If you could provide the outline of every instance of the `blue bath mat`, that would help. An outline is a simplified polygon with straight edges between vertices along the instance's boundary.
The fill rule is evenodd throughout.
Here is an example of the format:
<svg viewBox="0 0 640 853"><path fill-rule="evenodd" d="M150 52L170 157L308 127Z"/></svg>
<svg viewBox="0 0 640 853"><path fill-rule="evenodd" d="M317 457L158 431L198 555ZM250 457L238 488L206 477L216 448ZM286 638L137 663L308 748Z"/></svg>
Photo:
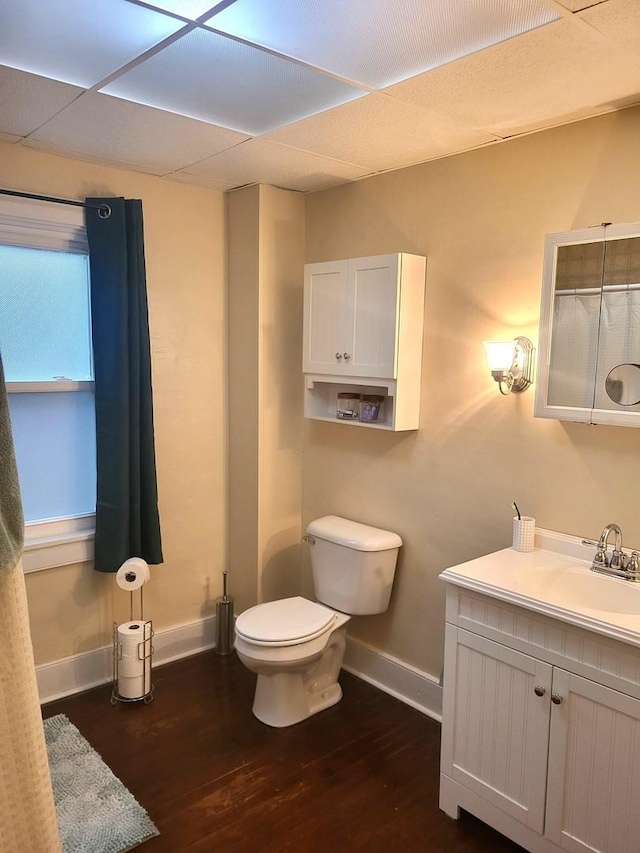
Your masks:
<svg viewBox="0 0 640 853"><path fill-rule="evenodd" d="M58 823L63 853L124 853L159 833L145 811L65 715L57 715L44 721L45 735Z"/></svg>

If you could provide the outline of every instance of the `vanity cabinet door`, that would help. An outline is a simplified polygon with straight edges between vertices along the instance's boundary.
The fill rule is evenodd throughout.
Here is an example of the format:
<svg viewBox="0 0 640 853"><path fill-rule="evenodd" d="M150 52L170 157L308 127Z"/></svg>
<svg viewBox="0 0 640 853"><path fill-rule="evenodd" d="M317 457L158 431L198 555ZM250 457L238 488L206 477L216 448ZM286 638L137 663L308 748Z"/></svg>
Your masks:
<svg viewBox="0 0 640 853"><path fill-rule="evenodd" d="M446 775L542 835L544 827L544 816L552 670L550 665L451 625L446 625L442 742L442 773Z"/></svg>
<svg viewBox="0 0 640 853"><path fill-rule="evenodd" d="M640 847L640 701L560 669L554 668L552 693L559 704L552 703L550 736L548 786L545 835L562 849L573 852L638 853Z"/></svg>

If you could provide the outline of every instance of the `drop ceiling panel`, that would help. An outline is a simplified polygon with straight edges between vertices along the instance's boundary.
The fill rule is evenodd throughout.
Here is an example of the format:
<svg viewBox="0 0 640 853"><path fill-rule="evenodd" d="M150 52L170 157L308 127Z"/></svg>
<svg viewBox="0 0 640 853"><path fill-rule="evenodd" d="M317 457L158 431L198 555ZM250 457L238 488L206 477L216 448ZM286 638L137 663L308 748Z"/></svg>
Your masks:
<svg viewBox="0 0 640 853"><path fill-rule="evenodd" d="M560 5L572 12L576 12L589 7L604 3L607 0L557 0Z"/></svg>
<svg viewBox="0 0 640 853"><path fill-rule="evenodd" d="M11 144L18 142L22 139L22 137L0 132L0 142L3 142Z"/></svg>
<svg viewBox="0 0 640 853"><path fill-rule="evenodd" d="M580 18L605 36L634 53L640 56L640 3L636 0L608 0L610 1L591 8L580 14Z"/></svg>
<svg viewBox="0 0 640 853"><path fill-rule="evenodd" d="M206 30L195 30L107 85L103 91L127 99L255 135L362 96L363 91L289 61Z"/></svg>
<svg viewBox="0 0 640 853"><path fill-rule="evenodd" d="M260 138L252 139L201 162L184 171L189 175L214 178L219 181L225 181L237 186L254 183L263 183L297 191L315 191L357 179L368 173L366 168L325 158L314 154L285 146Z"/></svg>
<svg viewBox="0 0 640 853"><path fill-rule="evenodd" d="M389 88L387 93L409 103L439 112L457 123L486 130L501 136L508 136L604 112L637 101L640 96L640 62L626 51L619 50L593 29L572 18L549 25Z"/></svg>
<svg viewBox="0 0 640 853"><path fill-rule="evenodd" d="M245 140L246 135L149 107L93 92L85 94L51 120L30 137L30 142L44 143L59 150L68 150L80 155L103 159L110 158L135 165L155 174L165 174L185 167Z"/></svg>
<svg viewBox="0 0 640 853"><path fill-rule="evenodd" d="M459 126L433 112L414 107L383 94L374 93L366 97L267 134L269 139L336 159L365 166L374 171L401 167L495 141L496 137L485 132Z"/></svg>
<svg viewBox="0 0 640 853"><path fill-rule="evenodd" d="M213 178L205 176L197 176L183 172L175 172L164 176L165 179L174 181L185 184L213 189L224 192L232 189L237 185L230 181L225 181L217 180Z"/></svg>
<svg viewBox="0 0 640 853"><path fill-rule="evenodd" d="M83 87L89 88L141 53L184 26L181 22L160 13L120 0L55 0L20 0L2 3L2 25L0 29L0 63L18 69Z"/></svg>
<svg viewBox="0 0 640 853"><path fill-rule="evenodd" d="M0 131L21 137L26 136L77 98L84 90L79 88L0 65Z"/></svg>
<svg viewBox="0 0 640 853"><path fill-rule="evenodd" d="M146 4L165 11L174 13L190 20L194 21L206 12L213 11L220 2L216 3L212 0L154 0Z"/></svg>
<svg viewBox="0 0 640 853"><path fill-rule="evenodd" d="M237 0L208 22L212 27L280 52L373 88L381 88L557 19L559 15L541 0L383 0L282 0Z"/></svg>

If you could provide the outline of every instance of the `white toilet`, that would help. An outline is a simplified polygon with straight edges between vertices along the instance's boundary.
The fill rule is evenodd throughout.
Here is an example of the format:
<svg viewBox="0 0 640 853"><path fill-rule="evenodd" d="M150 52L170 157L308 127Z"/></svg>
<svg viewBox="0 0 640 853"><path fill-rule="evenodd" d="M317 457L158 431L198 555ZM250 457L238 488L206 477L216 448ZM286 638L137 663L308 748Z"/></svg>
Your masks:
<svg viewBox="0 0 640 853"><path fill-rule="evenodd" d="M326 516L309 523L306 538L310 544L313 577L318 604L298 596L257 605L245 611L237 618L235 626L235 647L241 662L258 675L253 712L262 722L275 727L289 726L337 703L343 695L338 678L345 650L346 624L352 615L379 614L388 608L401 539L397 534L335 516Z"/></svg>

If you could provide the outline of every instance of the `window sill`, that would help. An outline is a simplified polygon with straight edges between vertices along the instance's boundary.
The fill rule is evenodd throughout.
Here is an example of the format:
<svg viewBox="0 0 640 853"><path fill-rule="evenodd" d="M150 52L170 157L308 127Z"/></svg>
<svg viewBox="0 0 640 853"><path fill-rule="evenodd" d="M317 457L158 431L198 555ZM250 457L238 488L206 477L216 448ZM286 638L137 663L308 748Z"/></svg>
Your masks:
<svg viewBox="0 0 640 853"><path fill-rule="evenodd" d="M94 380L83 381L75 380L53 380L49 381L6 381L6 389L8 393L65 392L90 390L94 390Z"/></svg>
<svg viewBox="0 0 640 853"><path fill-rule="evenodd" d="M25 525L25 540L23 554L23 569L25 573L94 560L95 514L55 519L38 522L30 522Z"/></svg>

